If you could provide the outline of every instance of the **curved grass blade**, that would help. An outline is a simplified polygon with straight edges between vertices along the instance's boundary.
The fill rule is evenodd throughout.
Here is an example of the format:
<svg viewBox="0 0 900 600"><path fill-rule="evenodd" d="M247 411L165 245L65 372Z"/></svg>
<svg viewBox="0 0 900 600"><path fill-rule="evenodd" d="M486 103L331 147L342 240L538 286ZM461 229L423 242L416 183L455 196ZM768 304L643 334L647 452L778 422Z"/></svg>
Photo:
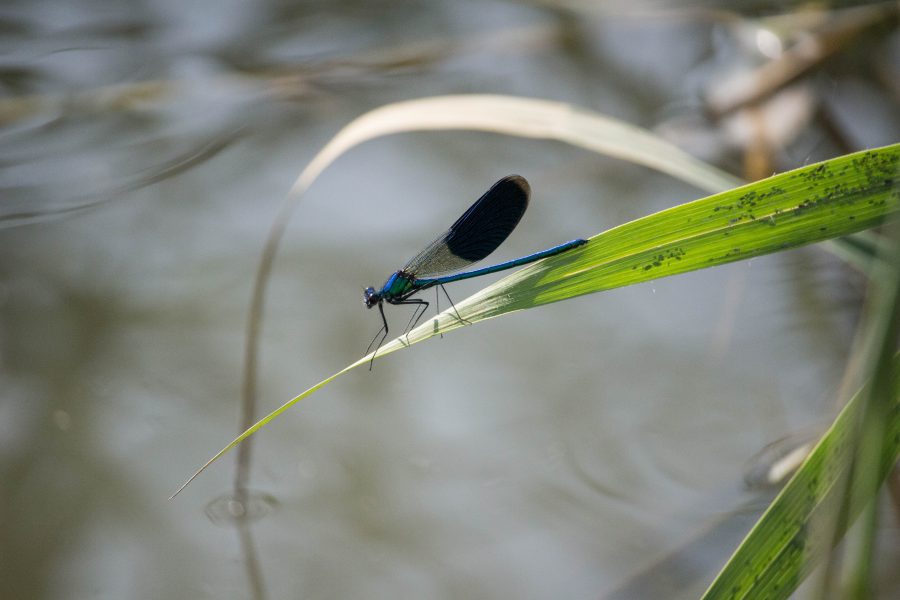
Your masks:
<svg viewBox="0 0 900 600"><path fill-rule="evenodd" d="M342 129L314 158L303 171L291 189L292 194L302 193L338 157L359 144L383 136L412 131L467 130L493 132L519 137L557 140L592 151L643 165L680 179L708 192L716 192L741 184L740 180L694 157L646 130L612 118L559 102L499 95L447 95L401 102L383 106L361 116Z"/></svg>
<svg viewBox="0 0 900 600"><path fill-rule="evenodd" d="M313 159L303 170L293 185L269 231L255 276L251 300L247 316L243 363L241 405L241 428L248 428L256 419L256 399L259 340L267 286L279 245L291 216L305 192L313 182L336 158L357 145L380 136L403 132L433 130L481 130L523 137L554 139L590 150L633 161L665 172L712 192L738 185L735 178L693 157L647 131L613 119L556 102L494 95L459 95L428 98L386 105L363 115L344 127ZM246 445L239 450L236 483L246 479L250 446Z"/></svg>
<svg viewBox="0 0 900 600"><path fill-rule="evenodd" d="M638 219L592 237L584 248L538 261L492 284L404 336L385 344L378 352L378 358L438 334L488 318L565 299L737 261L842 236L872 227L900 210L900 192L895 184L900 166L900 143L883 148L847 155L791 171ZM290 407L339 376L371 359L370 354L292 399L249 428L193 475L191 481L211 463Z"/></svg>
<svg viewBox="0 0 900 600"><path fill-rule="evenodd" d="M479 130L524 137L553 139L655 168L713 192L739 184L735 178L693 157L647 131L601 115L578 109L563 103L496 95L457 95L434 97L386 105L363 115L344 127L313 159L303 170L289 192L270 228L255 276L247 317L243 364L241 407L241 427L249 427L255 419L259 339L267 285L282 237L292 214L306 190L334 160L357 145L377 137L404 132L434 130ZM249 446L243 446L238 460L239 472L247 470L243 466L249 464Z"/></svg>

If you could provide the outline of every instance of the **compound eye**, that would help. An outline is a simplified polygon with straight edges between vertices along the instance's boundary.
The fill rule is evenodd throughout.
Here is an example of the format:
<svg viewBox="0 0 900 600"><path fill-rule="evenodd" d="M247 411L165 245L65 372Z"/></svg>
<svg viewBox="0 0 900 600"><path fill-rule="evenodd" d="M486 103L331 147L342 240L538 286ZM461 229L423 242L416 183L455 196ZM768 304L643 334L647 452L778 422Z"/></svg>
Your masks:
<svg viewBox="0 0 900 600"><path fill-rule="evenodd" d="M378 302L378 296L373 287L367 287L364 291L364 302L367 308L371 308L375 304Z"/></svg>

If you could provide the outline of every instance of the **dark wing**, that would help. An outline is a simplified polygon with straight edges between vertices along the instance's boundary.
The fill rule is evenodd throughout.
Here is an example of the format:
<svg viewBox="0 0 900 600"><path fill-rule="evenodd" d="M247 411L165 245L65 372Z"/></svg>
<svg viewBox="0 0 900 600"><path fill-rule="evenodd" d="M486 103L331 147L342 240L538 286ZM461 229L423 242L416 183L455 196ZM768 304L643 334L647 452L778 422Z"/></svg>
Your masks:
<svg viewBox="0 0 900 600"><path fill-rule="evenodd" d="M488 256L506 239L518 224L528 205L530 186L522 176L510 175L498 181L480 198L447 230L407 263L402 269L417 278L432 277L459 270Z"/></svg>

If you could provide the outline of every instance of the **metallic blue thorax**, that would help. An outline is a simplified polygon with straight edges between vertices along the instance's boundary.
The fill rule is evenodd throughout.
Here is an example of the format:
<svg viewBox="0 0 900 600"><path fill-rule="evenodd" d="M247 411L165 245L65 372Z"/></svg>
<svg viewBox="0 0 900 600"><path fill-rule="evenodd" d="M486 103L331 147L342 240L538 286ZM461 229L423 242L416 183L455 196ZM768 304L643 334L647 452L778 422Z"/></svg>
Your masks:
<svg viewBox="0 0 900 600"><path fill-rule="evenodd" d="M390 303L397 300L401 300L413 290L419 288L413 284L414 278L408 274L402 271L397 271L388 278L380 292L382 299Z"/></svg>

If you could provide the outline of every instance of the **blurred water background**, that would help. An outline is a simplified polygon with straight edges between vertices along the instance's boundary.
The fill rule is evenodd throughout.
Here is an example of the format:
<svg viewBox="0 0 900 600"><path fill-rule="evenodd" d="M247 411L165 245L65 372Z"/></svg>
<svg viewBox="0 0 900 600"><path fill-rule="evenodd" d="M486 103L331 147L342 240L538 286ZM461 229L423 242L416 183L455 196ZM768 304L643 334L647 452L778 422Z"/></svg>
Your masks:
<svg viewBox="0 0 900 600"><path fill-rule="evenodd" d="M716 111L709 103L731 78L778 56L797 34L843 14L798 8L788 3L737 2L686 8L677 3L316 1L5 0L0 15L0 598L693 598L702 592L772 495L748 478L753 457L774 440L813 435L837 413L841 379L866 285L863 276L818 246L547 306L460 330L356 371L310 397L255 437L247 518L237 525L231 495L234 458L223 459L172 502L166 499L191 472L238 433L244 328L255 270L268 229L299 170L345 123L385 103L438 94L491 93L559 100L646 127L738 176L754 177L898 139L900 41L894 20L867 27L760 109ZM266 412L359 357L381 323L361 302L362 287L379 285L502 175L522 173L533 185L532 205L521 226L490 261L516 258L707 194L662 174L556 143L468 132L402 134L370 142L341 157L312 187L291 222L273 272L262 330L259 410ZM885 599L900 591L898 513L886 510L876 572ZM452 285L451 295L460 300L487 283L481 279ZM395 328L409 317L403 308L387 307Z"/></svg>

